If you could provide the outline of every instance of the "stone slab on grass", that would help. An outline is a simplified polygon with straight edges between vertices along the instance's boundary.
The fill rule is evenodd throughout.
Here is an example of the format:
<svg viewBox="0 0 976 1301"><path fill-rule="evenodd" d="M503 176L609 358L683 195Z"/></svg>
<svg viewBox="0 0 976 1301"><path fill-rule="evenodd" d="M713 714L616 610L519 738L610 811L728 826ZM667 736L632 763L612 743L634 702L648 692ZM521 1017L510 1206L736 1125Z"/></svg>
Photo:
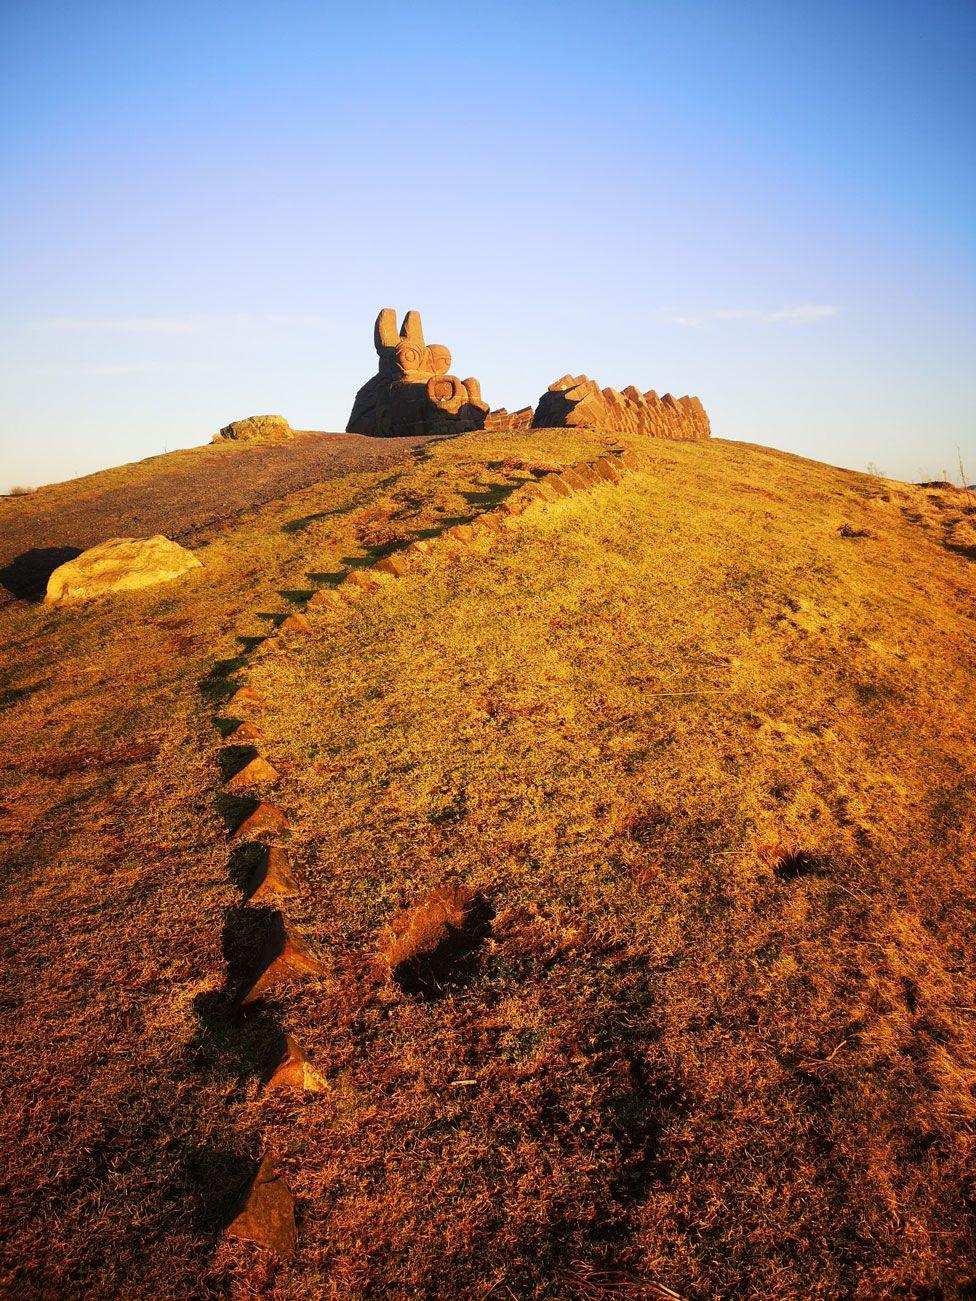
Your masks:
<svg viewBox="0 0 976 1301"><path fill-rule="evenodd" d="M162 535L147 538L112 538L88 549L54 570L48 581L46 599L48 603L58 605L78 604L122 592L139 590L175 580L201 567L199 559L190 551Z"/></svg>
<svg viewBox="0 0 976 1301"><path fill-rule="evenodd" d="M286 1261L293 1257L296 1245L296 1231L293 1195L280 1173L276 1158L269 1152L264 1156L240 1208L225 1230L226 1237L245 1241L272 1252Z"/></svg>

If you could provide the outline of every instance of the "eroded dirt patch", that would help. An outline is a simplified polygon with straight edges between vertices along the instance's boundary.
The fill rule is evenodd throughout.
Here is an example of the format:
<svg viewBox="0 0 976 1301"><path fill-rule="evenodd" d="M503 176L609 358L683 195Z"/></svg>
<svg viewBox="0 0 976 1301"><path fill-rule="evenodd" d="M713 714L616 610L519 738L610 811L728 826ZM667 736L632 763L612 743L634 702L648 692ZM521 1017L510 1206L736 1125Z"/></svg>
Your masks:
<svg viewBox="0 0 976 1301"><path fill-rule="evenodd" d="M491 932L494 909L484 894L464 886L444 885L434 890L423 902L395 918L381 940L379 951L381 962L388 967L393 979L404 993L430 998L439 995L447 986L460 984L471 978L477 968L480 948Z"/></svg>

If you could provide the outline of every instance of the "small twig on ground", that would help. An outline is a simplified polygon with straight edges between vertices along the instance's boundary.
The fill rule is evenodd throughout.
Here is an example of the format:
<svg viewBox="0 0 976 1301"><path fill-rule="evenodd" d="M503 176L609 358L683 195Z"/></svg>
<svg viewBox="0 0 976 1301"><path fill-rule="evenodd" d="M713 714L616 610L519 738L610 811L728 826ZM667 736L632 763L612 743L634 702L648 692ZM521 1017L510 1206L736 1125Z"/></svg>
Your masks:
<svg viewBox="0 0 976 1301"><path fill-rule="evenodd" d="M562 1277L562 1281L572 1284L575 1295L596 1301L612 1297L657 1298L661 1301L686 1301L682 1295L668 1286L655 1280L637 1276L622 1270L600 1270L576 1261L574 1267L566 1271Z"/></svg>
<svg viewBox="0 0 976 1301"><path fill-rule="evenodd" d="M844 1046L849 1043L849 1038L844 1038L826 1057L819 1059L808 1059L800 1061L798 1065L803 1068L806 1068L823 1065L829 1063Z"/></svg>

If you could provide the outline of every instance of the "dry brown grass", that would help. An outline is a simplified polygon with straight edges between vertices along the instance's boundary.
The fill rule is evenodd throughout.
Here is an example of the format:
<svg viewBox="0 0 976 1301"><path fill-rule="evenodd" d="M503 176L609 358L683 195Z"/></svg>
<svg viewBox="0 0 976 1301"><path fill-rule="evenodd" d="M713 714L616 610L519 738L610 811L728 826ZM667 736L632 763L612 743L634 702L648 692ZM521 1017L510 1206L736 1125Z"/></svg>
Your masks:
<svg viewBox="0 0 976 1301"><path fill-rule="evenodd" d="M269 702L260 719L307 890L286 912L326 962L328 974L240 1018L227 1004L227 982L259 944L262 918L240 906L241 858L227 856L212 714L234 679L237 653L303 595L349 567L491 504L519 477L602 449L601 436L559 432L464 437L391 472L322 484L213 536L199 578L84 612L4 611L2 819L7 842L4 1132L3 1285L29 1295L652 1296L663 1286L688 1296L966 1295L972 1286L976 1022L973 970L974 574L964 496L870 479L743 444L650 444L647 473L528 513L494 545L486 536L327 619L328 635L253 666L248 679ZM448 880L481 892L495 909L492 934L465 979L412 997L379 973L374 954L389 922ZM214 1237L247 1165L266 1140L281 1153L299 1201L299 1254L290 1270ZM283 1025L300 1040L328 1086L309 1100L258 1092Z"/></svg>

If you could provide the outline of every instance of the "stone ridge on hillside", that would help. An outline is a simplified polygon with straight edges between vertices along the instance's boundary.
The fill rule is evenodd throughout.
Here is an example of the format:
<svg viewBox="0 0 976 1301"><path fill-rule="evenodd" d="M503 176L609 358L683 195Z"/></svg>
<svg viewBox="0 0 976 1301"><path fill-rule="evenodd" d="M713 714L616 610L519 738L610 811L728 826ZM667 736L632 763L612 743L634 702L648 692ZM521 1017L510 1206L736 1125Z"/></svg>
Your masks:
<svg viewBox="0 0 976 1301"><path fill-rule="evenodd" d="M633 385L622 391L606 388L601 390L597 382L584 375L566 375L552 383L539 400L532 423L537 428L572 426L610 429L616 432L684 440L696 440L710 437L710 423L701 401L696 397L675 398L668 392L661 398L653 389L643 393Z"/></svg>

